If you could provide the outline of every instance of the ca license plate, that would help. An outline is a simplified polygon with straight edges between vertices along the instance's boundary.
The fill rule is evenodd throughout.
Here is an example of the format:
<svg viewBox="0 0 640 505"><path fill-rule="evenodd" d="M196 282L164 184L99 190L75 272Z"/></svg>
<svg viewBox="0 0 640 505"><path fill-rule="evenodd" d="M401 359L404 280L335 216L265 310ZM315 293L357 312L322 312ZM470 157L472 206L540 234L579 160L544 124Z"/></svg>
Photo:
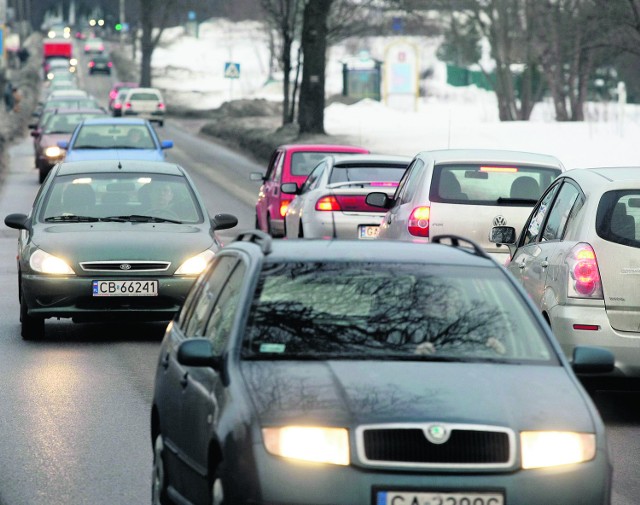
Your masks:
<svg viewBox="0 0 640 505"><path fill-rule="evenodd" d="M358 235L359 239L374 239L377 237L379 230L379 226L369 225L362 225L358 227Z"/></svg>
<svg viewBox="0 0 640 505"><path fill-rule="evenodd" d="M383 491L376 494L376 505L504 505L504 498L502 494L497 492L418 492L396 491Z"/></svg>
<svg viewBox="0 0 640 505"><path fill-rule="evenodd" d="M92 282L93 296L158 296L158 280L109 280L95 281Z"/></svg>

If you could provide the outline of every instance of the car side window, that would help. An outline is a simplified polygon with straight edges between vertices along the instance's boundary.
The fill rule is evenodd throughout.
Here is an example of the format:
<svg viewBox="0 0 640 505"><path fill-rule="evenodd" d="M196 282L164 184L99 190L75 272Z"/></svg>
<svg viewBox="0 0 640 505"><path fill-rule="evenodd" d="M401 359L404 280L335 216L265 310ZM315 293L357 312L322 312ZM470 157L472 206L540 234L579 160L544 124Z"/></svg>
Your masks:
<svg viewBox="0 0 640 505"><path fill-rule="evenodd" d="M541 241L559 240L563 237L565 228L573 209L581 196L580 191L572 184L567 182L562 186L554 203L549 212L549 215L543 231Z"/></svg>
<svg viewBox="0 0 640 505"><path fill-rule="evenodd" d="M561 183L558 183L551 187L539 203L531 215L525 226L523 236L520 245L523 246L536 241L540 234L544 220L551 204L560 187Z"/></svg>
<svg viewBox="0 0 640 505"><path fill-rule="evenodd" d="M193 302L193 306L191 312L187 317L182 327L184 333L187 337L202 336L204 333L204 329L211 310L217 299L221 289L237 262L237 258L230 256L222 256L217 259L210 276L203 284L199 292L197 297Z"/></svg>
<svg viewBox="0 0 640 505"><path fill-rule="evenodd" d="M271 159L269 163L265 177L266 180L273 180L276 172L276 166L282 155L282 151L275 151L272 155Z"/></svg>
<svg viewBox="0 0 640 505"><path fill-rule="evenodd" d="M212 341L214 350L216 354L222 353L230 334L234 318L239 307L238 302L240 297L242 285L245 278L246 267L241 262L235 269L224 286L210 316L206 326L205 336Z"/></svg>
<svg viewBox="0 0 640 505"><path fill-rule="evenodd" d="M303 184L300 190L301 194L306 192L314 188L316 183L319 179L321 175L324 171L327 165L327 162L322 162L315 168L313 170L307 178Z"/></svg>
<svg viewBox="0 0 640 505"><path fill-rule="evenodd" d="M407 170L405 174L407 177L405 186L397 192L396 204L403 204L412 200L414 196L423 172L424 162L419 159L414 162L412 167L410 167L411 171Z"/></svg>

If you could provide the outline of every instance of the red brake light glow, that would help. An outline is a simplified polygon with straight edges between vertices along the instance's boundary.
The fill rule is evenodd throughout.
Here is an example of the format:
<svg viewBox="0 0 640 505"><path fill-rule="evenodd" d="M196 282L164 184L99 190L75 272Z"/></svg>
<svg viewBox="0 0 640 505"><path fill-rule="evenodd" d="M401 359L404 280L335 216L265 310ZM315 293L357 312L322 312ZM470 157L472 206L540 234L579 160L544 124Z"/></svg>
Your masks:
<svg viewBox="0 0 640 505"><path fill-rule="evenodd" d="M160 102L157 104L157 108L159 109L163 109L165 108L164 103Z"/></svg>
<svg viewBox="0 0 640 505"><path fill-rule="evenodd" d="M125 104L125 108L131 108L131 104L132 103L128 102Z"/></svg>
<svg viewBox="0 0 640 505"><path fill-rule="evenodd" d="M90 61L88 66L91 68L95 66L95 62L94 61Z"/></svg>
<svg viewBox="0 0 640 505"><path fill-rule="evenodd" d="M116 92L118 91L112 90L109 95L111 99L115 99L116 98L118 93Z"/></svg>
<svg viewBox="0 0 640 505"><path fill-rule="evenodd" d="M594 298L603 299L601 280L597 260L594 250L589 244L583 243L578 243L571 251L567 259L569 270L569 275L568 296L580 298Z"/></svg>
<svg viewBox="0 0 640 505"><path fill-rule="evenodd" d="M411 235L422 237L429 237L430 211L430 206L423 206L414 208L408 220L408 230Z"/></svg>
<svg viewBox="0 0 640 505"><path fill-rule="evenodd" d="M283 200L282 202L281 200L279 212L281 217L285 217L290 201L286 200Z"/></svg>
<svg viewBox="0 0 640 505"><path fill-rule="evenodd" d="M580 324L573 324L573 329L577 330L596 331L600 329L600 325Z"/></svg>
<svg viewBox="0 0 640 505"><path fill-rule="evenodd" d="M514 167L510 167L488 166L481 166L480 168L480 172L502 172L513 173L518 172L518 168Z"/></svg>
<svg viewBox="0 0 640 505"><path fill-rule="evenodd" d="M340 211L341 209L340 204L334 196L324 196L317 201L315 206L315 210L320 211Z"/></svg>

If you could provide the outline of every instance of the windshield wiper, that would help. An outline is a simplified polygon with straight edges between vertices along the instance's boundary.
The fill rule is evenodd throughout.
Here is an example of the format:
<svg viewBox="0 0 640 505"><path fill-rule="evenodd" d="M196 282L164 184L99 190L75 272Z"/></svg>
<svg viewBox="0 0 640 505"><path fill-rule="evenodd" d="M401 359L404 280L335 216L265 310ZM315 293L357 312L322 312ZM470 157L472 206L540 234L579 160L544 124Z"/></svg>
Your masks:
<svg viewBox="0 0 640 505"><path fill-rule="evenodd" d="M509 203L518 204L529 204L534 205L539 200L535 199L519 198L514 198L500 197L496 200L498 204L511 204Z"/></svg>
<svg viewBox="0 0 640 505"><path fill-rule="evenodd" d="M45 218L45 222L96 222L100 220L99 218L87 216L77 215L61 215L59 216L54 216Z"/></svg>
<svg viewBox="0 0 640 505"><path fill-rule="evenodd" d="M100 221L123 222L166 222L178 224L182 224L182 221L178 220L164 218L155 216L139 215L122 215L120 216L112 216L101 218L100 217Z"/></svg>

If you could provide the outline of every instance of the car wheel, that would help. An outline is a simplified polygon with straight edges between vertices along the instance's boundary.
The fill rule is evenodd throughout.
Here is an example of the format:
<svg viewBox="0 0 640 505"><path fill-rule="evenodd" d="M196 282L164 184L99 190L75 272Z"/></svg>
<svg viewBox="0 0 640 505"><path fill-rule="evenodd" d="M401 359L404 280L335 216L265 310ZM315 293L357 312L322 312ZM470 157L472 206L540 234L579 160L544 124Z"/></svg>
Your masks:
<svg viewBox="0 0 640 505"><path fill-rule="evenodd" d="M20 300L20 309L21 335L24 340L38 340L44 338L44 318L35 317L28 315L27 306L24 300L24 296L22 296Z"/></svg>
<svg viewBox="0 0 640 505"><path fill-rule="evenodd" d="M152 505L166 505L170 503L167 496L167 484L163 458L164 446L163 437L159 433L155 440L152 473Z"/></svg>

